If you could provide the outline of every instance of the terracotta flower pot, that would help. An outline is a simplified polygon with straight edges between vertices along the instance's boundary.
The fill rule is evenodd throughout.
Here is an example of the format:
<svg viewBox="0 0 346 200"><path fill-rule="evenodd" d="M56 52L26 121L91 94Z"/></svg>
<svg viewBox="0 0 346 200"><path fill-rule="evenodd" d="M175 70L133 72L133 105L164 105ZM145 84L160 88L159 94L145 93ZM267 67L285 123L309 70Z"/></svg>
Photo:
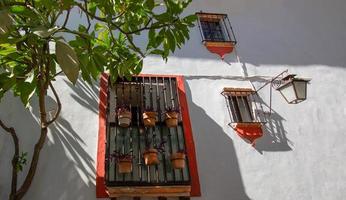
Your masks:
<svg viewBox="0 0 346 200"><path fill-rule="evenodd" d="M165 115L165 122L167 127L176 127L178 124L178 119L179 113L175 111L169 111L171 112L166 112Z"/></svg>
<svg viewBox="0 0 346 200"><path fill-rule="evenodd" d="M174 169L181 169L185 168L185 157L186 157L185 153L176 152L178 153L173 153L171 156L171 162Z"/></svg>
<svg viewBox="0 0 346 200"><path fill-rule="evenodd" d="M145 164L148 165L154 165L159 164L158 153L157 149L151 148L152 149L145 150L143 154Z"/></svg>
<svg viewBox="0 0 346 200"><path fill-rule="evenodd" d="M126 158L124 159L120 159L117 164L118 168L118 172L121 173L131 173L132 171L132 159Z"/></svg>
<svg viewBox="0 0 346 200"><path fill-rule="evenodd" d="M143 120L144 126L151 127L155 126L157 117L157 112L144 112L143 115Z"/></svg>
<svg viewBox="0 0 346 200"><path fill-rule="evenodd" d="M118 122L119 126L123 127L127 127L129 126L131 122L132 114L130 111L122 111L118 112Z"/></svg>

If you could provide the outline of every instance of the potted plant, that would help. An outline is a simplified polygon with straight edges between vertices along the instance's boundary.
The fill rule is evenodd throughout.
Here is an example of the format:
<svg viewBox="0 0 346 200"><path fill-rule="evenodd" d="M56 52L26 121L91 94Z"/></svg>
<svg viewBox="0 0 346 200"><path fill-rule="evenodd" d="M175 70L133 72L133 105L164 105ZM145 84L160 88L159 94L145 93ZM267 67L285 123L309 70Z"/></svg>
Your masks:
<svg viewBox="0 0 346 200"><path fill-rule="evenodd" d="M147 150L146 148L143 154L144 161L146 165L154 165L159 164L158 153L157 149L153 148L148 148Z"/></svg>
<svg viewBox="0 0 346 200"><path fill-rule="evenodd" d="M172 107L168 107L166 110L165 115L165 122L167 127L176 127L178 125L179 111L178 109L173 109Z"/></svg>
<svg viewBox="0 0 346 200"><path fill-rule="evenodd" d="M159 164L158 153L164 153L164 145L166 142L167 141L162 141L159 145L155 145L155 146L150 148L150 142L146 142L146 148L144 152L143 153L144 163L147 165L154 165Z"/></svg>
<svg viewBox="0 0 346 200"><path fill-rule="evenodd" d="M118 172L121 173L131 173L132 171L132 161L134 157L132 154L132 151L131 151L128 153L120 153L119 151L115 151L113 152L115 153L111 154L111 158L117 163Z"/></svg>
<svg viewBox="0 0 346 200"><path fill-rule="evenodd" d="M128 127L130 125L132 117L132 114L129 107L130 106L124 105L117 107L117 114L118 122L119 126L124 127Z"/></svg>
<svg viewBox="0 0 346 200"><path fill-rule="evenodd" d="M171 158L170 158L172 166L175 169L181 169L185 168L185 165L186 155L184 150L179 150L176 152L171 154Z"/></svg>
<svg viewBox="0 0 346 200"><path fill-rule="evenodd" d="M157 114L158 115L156 111L151 107L146 107L146 108L143 113L143 120L144 126L148 127L152 127L155 126L157 118Z"/></svg>

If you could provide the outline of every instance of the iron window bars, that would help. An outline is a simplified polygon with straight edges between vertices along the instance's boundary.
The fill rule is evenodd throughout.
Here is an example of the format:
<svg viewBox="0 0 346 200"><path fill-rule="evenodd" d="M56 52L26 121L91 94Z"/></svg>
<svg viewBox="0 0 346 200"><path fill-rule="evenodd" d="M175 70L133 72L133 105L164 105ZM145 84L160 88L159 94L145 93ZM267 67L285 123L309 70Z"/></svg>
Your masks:
<svg viewBox="0 0 346 200"><path fill-rule="evenodd" d="M197 15L199 19L198 21L198 25L202 39L202 42L232 42L230 43L236 44L237 43L233 29L230 21L227 15L226 14L206 13L201 12L197 12L196 15Z"/></svg>
<svg viewBox="0 0 346 200"><path fill-rule="evenodd" d="M246 88L224 88L221 94L225 97L226 104L230 116L231 122L229 125L233 127L234 124L241 123L264 123L265 118L263 114L263 109L262 104L258 102L258 97L256 91Z"/></svg>
<svg viewBox="0 0 346 200"><path fill-rule="evenodd" d="M123 80L118 80L114 85L109 87L107 118L107 129L106 162L105 168L106 176L106 186L110 187L123 186L165 186L190 185L191 179L188 165L189 159L186 155L185 169L173 169L170 162L169 155L179 150L186 150L185 141L181 117L180 114L178 126L174 128L169 128L165 126L163 114L168 107L172 108L180 111L180 103L178 95L177 82L176 78L170 77L133 77L131 81ZM116 163L111 161L109 158L113 151L119 151L123 153L129 153L135 158L132 159L133 169L131 173L123 174L118 172ZM143 153L147 142L152 146L158 145L166 142L163 148L166 151L158 156L160 161L159 165L148 166L144 164L143 157ZM132 121L130 127L126 128L118 126L117 120L115 114L116 107L123 104L129 105L132 115ZM155 127L144 127L142 117L143 110L148 106L152 107L158 114L158 121Z"/></svg>

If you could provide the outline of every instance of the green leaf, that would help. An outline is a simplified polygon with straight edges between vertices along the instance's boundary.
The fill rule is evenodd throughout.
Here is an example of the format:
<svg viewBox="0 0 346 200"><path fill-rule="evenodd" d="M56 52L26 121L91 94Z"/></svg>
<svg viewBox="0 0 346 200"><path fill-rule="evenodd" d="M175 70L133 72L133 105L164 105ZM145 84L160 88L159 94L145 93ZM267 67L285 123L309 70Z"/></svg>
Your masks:
<svg viewBox="0 0 346 200"><path fill-rule="evenodd" d="M42 38L47 38L54 34L55 32L59 30L59 27L56 27L48 29L42 26L34 29L33 28L33 33L37 35Z"/></svg>
<svg viewBox="0 0 346 200"><path fill-rule="evenodd" d="M6 56L10 54L14 53L18 50L16 50L16 46L11 44L6 43L4 44L0 44L0 56Z"/></svg>
<svg viewBox="0 0 346 200"><path fill-rule="evenodd" d="M7 10L4 10L0 11L0 36L6 34L10 29L13 23L13 19Z"/></svg>
<svg viewBox="0 0 346 200"><path fill-rule="evenodd" d="M80 68L79 65L79 61L77 56L75 52L69 45L65 43L60 41L56 41L56 52L57 60L62 70L70 81L74 84L75 84L78 78Z"/></svg>
<svg viewBox="0 0 346 200"><path fill-rule="evenodd" d="M88 9L91 14L95 15L97 7L97 4L94 2L88 2L87 5Z"/></svg>
<svg viewBox="0 0 346 200"><path fill-rule="evenodd" d="M21 100L25 107L27 107L29 105L29 101L35 92L36 86L36 80L34 80L31 83L27 82L17 82L15 90L15 94L18 96L20 96Z"/></svg>
<svg viewBox="0 0 346 200"><path fill-rule="evenodd" d="M191 24L197 20L198 19L197 15L190 15L184 18L185 23L186 22L190 24Z"/></svg>
<svg viewBox="0 0 346 200"><path fill-rule="evenodd" d="M20 6L14 5L16 6L12 6L10 9L11 13L17 14L21 14L21 13L25 12L26 8L27 7L21 6Z"/></svg>
<svg viewBox="0 0 346 200"><path fill-rule="evenodd" d="M106 28L106 26L102 23L96 23L94 27L95 31L98 31Z"/></svg>
<svg viewBox="0 0 346 200"><path fill-rule="evenodd" d="M151 50L150 54L161 55L161 57L164 53L164 51L157 49L156 49L152 51Z"/></svg>
<svg viewBox="0 0 346 200"><path fill-rule="evenodd" d="M166 33L166 35L169 47L172 53L175 51L176 43L175 39L171 31L169 30L167 30Z"/></svg>
<svg viewBox="0 0 346 200"><path fill-rule="evenodd" d="M147 50L155 46L156 40L155 35L155 31L154 29L150 29L148 35L149 41L147 45Z"/></svg>
<svg viewBox="0 0 346 200"><path fill-rule="evenodd" d="M64 10L69 10L72 6L73 4L74 6L74 0L59 0L59 4L61 9Z"/></svg>
<svg viewBox="0 0 346 200"><path fill-rule="evenodd" d="M143 66L143 59L141 59L135 66L133 70L133 73L138 75L142 70Z"/></svg>
<svg viewBox="0 0 346 200"><path fill-rule="evenodd" d="M155 6L155 1L153 0L147 0L145 3L145 4L149 10L152 10Z"/></svg>
<svg viewBox="0 0 346 200"><path fill-rule="evenodd" d="M88 67L89 59L87 54L83 54L79 56L80 65L81 69L82 78L90 84L91 84L90 71L89 73Z"/></svg>

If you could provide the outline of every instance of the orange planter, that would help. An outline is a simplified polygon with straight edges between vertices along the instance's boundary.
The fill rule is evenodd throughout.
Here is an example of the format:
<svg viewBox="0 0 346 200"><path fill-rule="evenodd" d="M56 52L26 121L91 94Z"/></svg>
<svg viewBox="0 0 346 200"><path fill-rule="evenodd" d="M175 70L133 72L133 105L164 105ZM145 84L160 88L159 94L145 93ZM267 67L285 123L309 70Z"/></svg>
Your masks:
<svg viewBox="0 0 346 200"><path fill-rule="evenodd" d="M179 113L175 111L169 111L171 112L166 112L165 115L165 122L167 127L176 127L178 124L178 119Z"/></svg>
<svg viewBox="0 0 346 200"><path fill-rule="evenodd" d="M143 115L143 120L144 126L149 127L151 127L155 126L157 117L157 112L144 112Z"/></svg>
<svg viewBox="0 0 346 200"><path fill-rule="evenodd" d="M119 126L124 127L128 127L130 125L132 117L132 113L129 111L120 111L122 112L118 112L118 122Z"/></svg>
<svg viewBox="0 0 346 200"><path fill-rule="evenodd" d="M118 168L118 172L121 173L131 173L132 171L132 159L131 159L125 158L127 159L120 159L117 164Z"/></svg>
<svg viewBox="0 0 346 200"><path fill-rule="evenodd" d="M185 153L181 153L177 152L178 153L173 153L171 156L171 162L174 169L181 169L185 168L185 161L186 157Z"/></svg>
<svg viewBox="0 0 346 200"><path fill-rule="evenodd" d="M145 164L148 165L154 165L159 164L158 153L157 149L153 148L147 150L145 150L143 154Z"/></svg>

